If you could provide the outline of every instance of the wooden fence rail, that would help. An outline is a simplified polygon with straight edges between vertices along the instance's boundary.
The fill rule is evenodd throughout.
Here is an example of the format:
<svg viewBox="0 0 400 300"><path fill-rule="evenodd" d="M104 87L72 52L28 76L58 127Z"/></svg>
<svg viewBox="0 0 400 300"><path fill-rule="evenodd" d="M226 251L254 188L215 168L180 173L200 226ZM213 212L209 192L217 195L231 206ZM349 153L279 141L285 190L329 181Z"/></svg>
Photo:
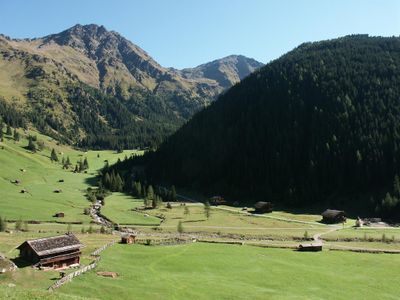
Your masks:
<svg viewBox="0 0 400 300"><path fill-rule="evenodd" d="M106 249L116 243L116 241L113 241L107 244L106 244L94 251L94 252L90 255L95 257L95 259L88 265L81 268L74 272L69 274L62 278L56 281L53 285L48 288L49 291L52 291L58 288L62 285L69 282L75 277L79 276L97 267L98 263L101 259L100 255L99 254Z"/></svg>

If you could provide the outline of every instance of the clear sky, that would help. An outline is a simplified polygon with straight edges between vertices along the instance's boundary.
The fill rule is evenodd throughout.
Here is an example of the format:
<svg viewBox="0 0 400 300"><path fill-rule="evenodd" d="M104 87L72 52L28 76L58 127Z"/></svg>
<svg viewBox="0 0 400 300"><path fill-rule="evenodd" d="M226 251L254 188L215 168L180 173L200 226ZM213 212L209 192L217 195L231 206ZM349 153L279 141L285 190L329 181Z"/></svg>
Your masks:
<svg viewBox="0 0 400 300"><path fill-rule="evenodd" d="M280 56L303 42L333 38L349 34L360 33L387 36L400 36L400 0L394 0L221 0L98 0L0 0L0 33L16 38L37 37L59 32L76 24L88 24L92 23L103 25L109 30L115 30L145 50L163 66L180 68L193 66L232 54L242 54L256 59L265 63Z"/></svg>

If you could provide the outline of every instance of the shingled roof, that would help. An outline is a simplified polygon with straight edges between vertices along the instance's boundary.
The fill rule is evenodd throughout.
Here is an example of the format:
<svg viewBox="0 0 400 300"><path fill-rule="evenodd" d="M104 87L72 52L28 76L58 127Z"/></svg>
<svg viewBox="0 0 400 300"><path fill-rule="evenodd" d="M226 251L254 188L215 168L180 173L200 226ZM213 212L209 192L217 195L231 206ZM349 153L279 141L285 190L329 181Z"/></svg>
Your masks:
<svg viewBox="0 0 400 300"><path fill-rule="evenodd" d="M32 249L38 256L42 256L49 255L82 248L83 245L73 234L69 233L64 235L42 238L33 240L29 240L20 245L17 249L21 249L25 244L29 245Z"/></svg>
<svg viewBox="0 0 400 300"><path fill-rule="evenodd" d="M340 215L344 215L345 213L344 211L329 209L325 210L321 215L325 218L334 218Z"/></svg>

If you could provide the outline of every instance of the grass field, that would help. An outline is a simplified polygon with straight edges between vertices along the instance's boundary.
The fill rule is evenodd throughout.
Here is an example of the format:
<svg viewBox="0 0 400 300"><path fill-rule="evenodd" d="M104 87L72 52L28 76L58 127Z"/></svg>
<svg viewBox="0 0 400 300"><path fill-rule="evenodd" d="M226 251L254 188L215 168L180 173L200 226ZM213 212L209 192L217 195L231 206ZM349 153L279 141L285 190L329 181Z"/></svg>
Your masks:
<svg viewBox="0 0 400 300"><path fill-rule="evenodd" d="M276 299L397 299L400 291L397 270L400 265L400 256L361 254L341 252L301 253L289 250L269 249L248 246L214 245L196 243L187 245L156 247L116 245L105 251L98 270L119 272L118 279L100 278L92 271L60 289L60 293L106 299Z"/></svg>
<svg viewBox="0 0 400 300"><path fill-rule="evenodd" d="M146 212L142 213L136 212L131 209L143 206L143 199L136 199L128 195L120 193L114 193L106 198L106 205L101 209L101 213L106 216L115 223L122 225L130 224L151 225L156 226L160 224L160 219L153 216L144 217Z"/></svg>
<svg viewBox="0 0 400 300"><path fill-rule="evenodd" d="M69 147L58 145L48 137L30 131L30 134L38 135L38 140L44 141L45 147L43 151L33 153L25 149L28 143L24 137L16 143L6 135L4 142L0 144L5 149L0 149L0 189L1 193L0 210L0 216L5 217L10 220L33 220L51 222L57 221L68 222L81 222L86 223L90 222L90 217L83 214L83 209L89 205L84 195L86 189L96 174L97 170L104 165L104 159L112 163L136 151L127 151L118 154L112 151L90 151L86 153L74 150ZM74 165L78 160L87 157L90 167L87 173L74 173L70 170L63 170L60 163L51 163L50 154L52 148L56 149L59 159L68 156ZM65 217L61 219L52 217L57 212L65 212ZM56 189L61 189L63 193L54 193ZM14 180L19 180L20 184L12 184ZM28 193L20 193L24 188ZM62 178L64 182L58 182Z"/></svg>
<svg viewBox="0 0 400 300"><path fill-rule="evenodd" d="M213 207L209 219L207 219L204 213L204 206L200 204L187 204L189 214L185 215L185 207L173 204L172 209L162 208L145 211L152 216L164 216L165 220L159 228L164 232L176 232L178 224L181 221L185 232L209 233L223 234L227 235L231 234L236 235L247 235L286 240L294 238L298 239L303 238L306 231L310 237L317 232L322 232L329 230L328 226L317 224L310 224L284 221L270 218L256 217L249 215L245 215L237 212L221 210ZM143 231L150 230L152 228L133 226Z"/></svg>

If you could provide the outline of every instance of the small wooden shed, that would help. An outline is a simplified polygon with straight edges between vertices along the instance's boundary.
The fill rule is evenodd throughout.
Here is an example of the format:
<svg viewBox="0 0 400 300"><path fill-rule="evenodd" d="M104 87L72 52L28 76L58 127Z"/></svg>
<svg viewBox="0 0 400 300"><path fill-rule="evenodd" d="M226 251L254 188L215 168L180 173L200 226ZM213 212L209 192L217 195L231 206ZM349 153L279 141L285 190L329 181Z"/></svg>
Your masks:
<svg viewBox="0 0 400 300"><path fill-rule="evenodd" d="M53 216L53 217L57 217L60 218L65 217L65 213L63 212L57 212L59 213L55 213Z"/></svg>
<svg viewBox="0 0 400 300"><path fill-rule="evenodd" d="M214 196L210 198L210 203L213 205L222 205L226 204L226 203L225 199L221 196Z"/></svg>
<svg viewBox="0 0 400 300"><path fill-rule="evenodd" d="M125 234L121 236L121 244L134 244L136 240L136 235L131 233L127 234Z"/></svg>
<svg viewBox="0 0 400 300"><path fill-rule="evenodd" d="M322 215L322 222L325 223L331 224L340 223L346 222L346 215L344 211L330 209L326 209L321 215Z"/></svg>
<svg viewBox="0 0 400 300"><path fill-rule="evenodd" d="M273 209L273 204L271 202L267 202L259 201L254 205L255 211L255 213L261 213L259 214L266 213L271 213Z"/></svg>
<svg viewBox="0 0 400 300"><path fill-rule="evenodd" d="M322 243L313 243L309 244L300 244L298 247L298 251L307 252L315 252L322 251Z"/></svg>

